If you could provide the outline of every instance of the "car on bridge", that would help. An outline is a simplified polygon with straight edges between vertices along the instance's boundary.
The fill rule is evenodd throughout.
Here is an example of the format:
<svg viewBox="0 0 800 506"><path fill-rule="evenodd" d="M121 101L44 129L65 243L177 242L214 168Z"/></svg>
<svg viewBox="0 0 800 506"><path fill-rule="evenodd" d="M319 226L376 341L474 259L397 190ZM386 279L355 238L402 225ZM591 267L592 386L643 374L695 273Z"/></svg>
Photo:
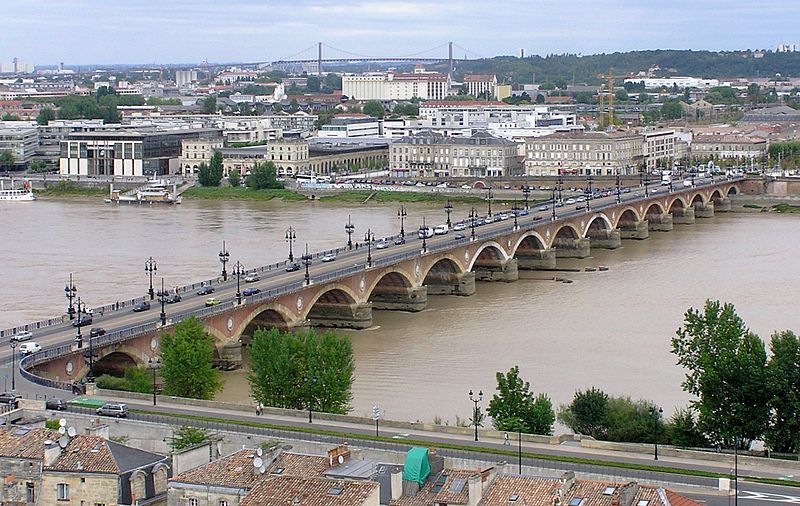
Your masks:
<svg viewBox="0 0 800 506"><path fill-rule="evenodd" d="M403 237L399 237L395 239L394 244L396 245L400 245L405 244L405 240Z"/></svg>
<svg viewBox="0 0 800 506"><path fill-rule="evenodd" d="M204 295L208 295L214 292L214 287L210 285L208 285L201 287L201 288L197 293L197 295L203 296Z"/></svg>
<svg viewBox="0 0 800 506"><path fill-rule="evenodd" d="M102 416L110 416L114 417L121 418L127 417L128 413L128 408L126 404L122 403L107 403L102 406L96 410L96 414Z"/></svg>
<svg viewBox="0 0 800 506"><path fill-rule="evenodd" d="M168 304L176 303L181 301L181 297L179 293L175 293L168 296L165 301Z"/></svg>
<svg viewBox="0 0 800 506"><path fill-rule="evenodd" d="M456 240L462 240L466 238L465 234L459 233L454 236L455 241Z"/></svg>
<svg viewBox="0 0 800 506"><path fill-rule="evenodd" d="M42 346L36 342L30 341L20 345L19 350L22 355L27 355L38 352L42 350Z"/></svg>
<svg viewBox="0 0 800 506"><path fill-rule="evenodd" d="M322 262L331 262L336 260L336 254L334 253L328 253L321 258Z"/></svg>
<svg viewBox="0 0 800 506"><path fill-rule="evenodd" d="M205 302L205 306L208 307L214 306L220 304L221 302L220 300L215 298L216 297L208 297Z"/></svg>
<svg viewBox="0 0 800 506"><path fill-rule="evenodd" d="M465 223L461 222L462 223L457 223L453 226L453 230L456 231L462 231L466 229L467 227L467 225Z"/></svg>
<svg viewBox="0 0 800 506"><path fill-rule="evenodd" d="M147 301L143 301L137 304L132 307L133 312L141 312L149 310L151 307L149 302Z"/></svg>
<svg viewBox="0 0 800 506"><path fill-rule="evenodd" d="M543 205L538 208L538 211L546 211L550 208L546 205Z"/></svg>
<svg viewBox="0 0 800 506"><path fill-rule="evenodd" d="M88 313L84 313L78 316L73 322L72 325L75 327L80 327L84 326L91 325L93 321L93 317Z"/></svg>
<svg viewBox="0 0 800 506"><path fill-rule="evenodd" d="M32 336L32 332L28 331L21 331L11 337L10 341L21 342L26 341L31 339L33 335Z"/></svg>
<svg viewBox="0 0 800 506"><path fill-rule="evenodd" d="M243 290L242 293L245 296L252 296L262 292L259 288L250 287Z"/></svg>
<svg viewBox="0 0 800 506"><path fill-rule="evenodd" d="M259 275L254 272L247 275L244 280L247 283L256 282L260 280Z"/></svg>
<svg viewBox="0 0 800 506"><path fill-rule="evenodd" d="M90 330L90 337L96 337L101 336L106 334L106 330L104 328L100 327L92 327Z"/></svg>
<svg viewBox="0 0 800 506"><path fill-rule="evenodd" d="M293 262L287 264L285 270L287 272L292 272L297 271L301 268L300 267L299 263Z"/></svg>
<svg viewBox="0 0 800 506"><path fill-rule="evenodd" d="M388 242L385 240L380 240L375 244L376 249L384 249L388 248Z"/></svg>

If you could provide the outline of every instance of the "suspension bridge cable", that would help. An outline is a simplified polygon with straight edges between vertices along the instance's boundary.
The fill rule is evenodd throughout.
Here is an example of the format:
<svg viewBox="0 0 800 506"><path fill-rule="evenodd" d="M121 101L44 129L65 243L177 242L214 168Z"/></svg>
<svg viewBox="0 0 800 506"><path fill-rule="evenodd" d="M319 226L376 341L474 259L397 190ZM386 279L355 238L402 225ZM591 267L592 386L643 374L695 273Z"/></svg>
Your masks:
<svg viewBox="0 0 800 506"><path fill-rule="evenodd" d="M485 59L486 57L482 55L463 47L459 45L454 43L454 47L455 47L468 53L472 56L481 59Z"/></svg>
<svg viewBox="0 0 800 506"><path fill-rule="evenodd" d="M316 47L316 44L313 45L308 47L296 53L289 56L279 58L279 59L275 61L281 61L292 60L296 59L296 57L313 49Z"/></svg>
<svg viewBox="0 0 800 506"><path fill-rule="evenodd" d="M414 53L405 55L399 56L399 58L411 58L419 56L428 53L432 52L447 46L448 44L449 43L444 43L437 46L429 49ZM448 57L444 57L445 60Z"/></svg>
<svg viewBox="0 0 800 506"><path fill-rule="evenodd" d="M339 52L349 56L353 56L361 58L376 58L373 56L369 56L361 54L351 52L347 51L337 48L325 43L322 43L325 47Z"/></svg>

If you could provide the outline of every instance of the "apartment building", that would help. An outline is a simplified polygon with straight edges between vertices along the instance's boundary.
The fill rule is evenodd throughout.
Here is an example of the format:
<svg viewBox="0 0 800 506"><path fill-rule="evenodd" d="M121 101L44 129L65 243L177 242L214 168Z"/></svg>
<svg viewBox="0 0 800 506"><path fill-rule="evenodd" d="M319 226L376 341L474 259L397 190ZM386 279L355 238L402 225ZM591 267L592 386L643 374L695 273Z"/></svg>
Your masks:
<svg viewBox="0 0 800 506"><path fill-rule="evenodd" d="M476 97L485 97L493 99L498 99L497 88L497 79L495 75L483 74L466 74L464 78L463 86L467 94Z"/></svg>
<svg viewBox="0 0 800 506"><path fill-rule="evenodd" d="M765 139L753 136L729 134L703 134L694 136L691 146L691 156L697 159L709 159L713 158L722 159L745 160L757 159L766 156L768 144Z"/></svg>
<svg viewBox="0 0 800 506"><path fill-rule="evenodd" d="M14 165L17 166L27 165L32 159L38 149L39 139L39 133L36 126L19 122L6 122L0 123L0 152L9 151L14 158ZM19 125L11 125L15 123Z"/></svg>
<svg viewBox="0 0 800 506"><path fill-rule="evenodd" d="M342 93L351 99L360 100L409 100L413 98L440 100L449 95L451 83L449 76L441 73L426 71L421 65L417 65L413 73L374 73L358 75L342 75Z"/></svg>
<svg viewBox="0 0 800 506"><path fill-rule="evenodd" d="M550 176L565 173L581 175L628 175L637 173L639 164L643 161L644 142L642 135L630 132L560 132L542 137L527 139L525 146L526 153L525 162L525 174L532 176Z"/></svg>
<svg viewBox="0 0 800 506"><path fill-rule="evenodd" d="M181 172L186 176L197 175L201 163L209 163L215 151L223 147L223 141L222 137L205 137L207 138L185 139L181 139L181 146L179 162L181 168Z"/></svg>
<svg viewBox="0 0 800 506"><path fill-rule="evenodd" d="M649 172L657 167L662 167L666 168L671 167L673 162L679 158L676 148L676 142L679 142L674 130L656 130L654 131L642 131L641 134L643 138L643 156L646 167Z"/></svg>

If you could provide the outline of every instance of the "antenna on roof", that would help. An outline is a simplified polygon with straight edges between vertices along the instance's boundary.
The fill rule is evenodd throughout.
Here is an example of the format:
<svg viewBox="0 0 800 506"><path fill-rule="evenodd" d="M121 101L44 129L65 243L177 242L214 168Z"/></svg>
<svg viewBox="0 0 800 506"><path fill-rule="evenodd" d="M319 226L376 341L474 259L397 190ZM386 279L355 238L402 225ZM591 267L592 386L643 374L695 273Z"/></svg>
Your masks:
<svg viewBox="0 0 800 506"><path fill-rule="evenodd" d="M259 457L255 457L253 460L253 465L255 468L259 468L264 465L263 459L262 459Z"/></svg>
<svg viewBox="0 0 800 506"><path fill-rule="evenodd" d="M62 418L59 421L59 427L65 427L67 423L66 419Z"/></svg>
<svg viewBox="0 0 800 506"><path fill-rule="evenodd" d="M61 436L59 439L58 443L61 448L63 449L67 446L69 442L69 438L65 436Z"/></svg>
<svg viewBox="0 0 800 506"><path fill-rule="evenodd" d="M260 474L264 474L266 470L266 465L263 465L259 467L259 472Z"/></svg>
<svg viewBox="0 0 800 506"><path fill-rule="evenodd" d="M263 453L263 449L259 447L256 451L256 454L258 457L262 457Z"/></svg>
<svg viewBox="0 0 800 506"><path fill-rule="evenodd" d="M75 427L69 427L67 430L67 435L71 438L75 437L77 433Z"/></svg>

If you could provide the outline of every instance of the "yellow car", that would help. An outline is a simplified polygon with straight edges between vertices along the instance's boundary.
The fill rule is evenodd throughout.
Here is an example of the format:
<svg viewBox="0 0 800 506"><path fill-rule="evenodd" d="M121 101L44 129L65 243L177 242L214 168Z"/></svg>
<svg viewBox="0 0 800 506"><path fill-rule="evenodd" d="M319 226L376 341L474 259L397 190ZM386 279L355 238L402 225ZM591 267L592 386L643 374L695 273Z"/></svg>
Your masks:
<svg viewBox="0 0 800 506"><path fill-rule="evenodd" d="M215 305L220 304L220 301L214 297L210 297L206 299L205 304L206 307L214 306Z"/></svg>

